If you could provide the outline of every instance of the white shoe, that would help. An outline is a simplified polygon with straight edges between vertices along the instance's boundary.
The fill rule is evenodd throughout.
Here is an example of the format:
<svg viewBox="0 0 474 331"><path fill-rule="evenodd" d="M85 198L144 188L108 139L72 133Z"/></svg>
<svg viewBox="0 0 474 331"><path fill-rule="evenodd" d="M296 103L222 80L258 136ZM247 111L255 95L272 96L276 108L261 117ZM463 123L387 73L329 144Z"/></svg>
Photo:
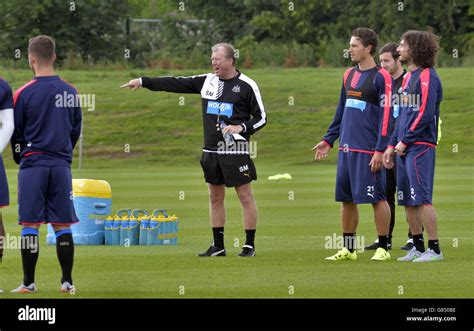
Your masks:
<svg viewBox="0 0 474 331"><path fill-rule="evenodd" d="M66 293L75 294L76 290L75 286L71 284L68 282L64 282L61 286L61 292Z"/></svg>
<svg viewBox="0 0 474 331"><path fill-rule="evenodd" d="M397 259L397 261L406 262L411 262L416 259L422 256L422 255L424 253L417 251L415 247L412 248L412 249L408 251L406 255Z"/></svg>
<svg viewBox="0 0 474 331"><path fill-rule="evenodd" d="M436 262L444 260L444 257L441 251L440 250L440 254L435 253L433 250L429 249L427 249L421 256L413 260L413 262Z"/></svg>
<svg viewBox="0 0 474 331"><path fill-rule="evenodd" d="M28 286L23 285L23 284L21 285L17 288L10 291L10 293L33 293L37 292L37 289L35 283L33 283Z"/></svg>

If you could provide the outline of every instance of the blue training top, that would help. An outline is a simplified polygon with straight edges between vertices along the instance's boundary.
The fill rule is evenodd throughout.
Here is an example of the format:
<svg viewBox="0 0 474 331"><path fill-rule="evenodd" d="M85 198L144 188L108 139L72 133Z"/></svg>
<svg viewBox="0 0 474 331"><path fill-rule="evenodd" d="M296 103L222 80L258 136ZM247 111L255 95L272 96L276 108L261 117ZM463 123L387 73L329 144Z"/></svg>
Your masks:
<svg viewBox="0 0 474 331"><path fill-rule="evenodd" d="M43 76L37 77L16 91L13 99L14 105L14 111L15 129L12 138L13 155L16 163L20 164L20 168L32 166L70 166L73 155L73 150L81 132L82 116L77 90L58 76Z"/></svg>
<svg viewBox="0 0 474 331"><path fill-rule="evenodd" d="M387 146L391 129L391 102L393 81L389 73L384 69L377 67L366 70L361 70L356 66L346 70L336 112L333 120L323 140L332 147L336 139L340 138L339 149L372 154L376 152L383 153Z"/></svg>
<svg viewBox="0 0 474 331"><path fill-rule="evenodd" d="M405 77L402 84L402 94L400 108L400 114L396 122L395 129L390 139L389 145L393 147L400 141L407 145L414 144L421 144L436 145L438 137L438 130L440 111L440 105L443 95L441 82L434 68L419 68L408 73Z"/></svg>

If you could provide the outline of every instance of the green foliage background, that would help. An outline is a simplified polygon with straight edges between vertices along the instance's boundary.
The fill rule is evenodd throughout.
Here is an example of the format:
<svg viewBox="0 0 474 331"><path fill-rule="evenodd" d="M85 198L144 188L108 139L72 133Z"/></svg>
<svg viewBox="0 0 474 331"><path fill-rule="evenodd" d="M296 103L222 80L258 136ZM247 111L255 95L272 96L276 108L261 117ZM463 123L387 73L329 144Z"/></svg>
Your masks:
<svg viewBox="0 0 474 331"><path fill-rule="evenodd" d="M240 65L245 68L275 66L293 67L308 66L347 66L350 60L342 56L352 29L361 26L371 27L379 34L381 44L390 41L398 41L403 32L409 29L429 30L439 35L441 48L437 63L442 66L474 65L474 31L473 8L468 0L401 1L365 0L354 1L308 0L285 1L281 0L189 0L185 1L167 0L78 0L74 1L56 0L0 0L0 62L9 66L27 67L26 53L28 38L38 34L47 34L56 38L60 65L72 69L106 65L114 67L161 68L183 69L208 66L210 47L215 43L224 41L233 43L240 51ZM139 22L135 19L160 19L156 21ZM20 58L15 57L17 50L23 52Z"/></svg>

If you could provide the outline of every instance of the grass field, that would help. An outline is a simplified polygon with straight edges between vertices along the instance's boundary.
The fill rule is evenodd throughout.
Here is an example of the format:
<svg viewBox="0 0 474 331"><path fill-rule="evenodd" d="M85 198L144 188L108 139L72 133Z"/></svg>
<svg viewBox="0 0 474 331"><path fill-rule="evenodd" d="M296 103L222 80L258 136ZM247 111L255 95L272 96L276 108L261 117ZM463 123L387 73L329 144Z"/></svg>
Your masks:
<svg viewBox="0 0 474 331"><path fill-rule="evenodd" d="M81 93L96 93L96 111L85 113L85 166L83 170L73 170L74 178L105 179L111 184L113 192L113 208L166 208L181 219L178 246L134 247L76 246L74 277L78 292L74 297L114 298L118 297L197 298L229 297L236 298L284 298L299 297L322 298L467 298L474 297L472 252L474 248L473 207L473 137L471 127L474 117L472 97L472 68L440 70L445 90L445 101L442 105L443 141L438 150L434 200L439 220L440 243L447 261L436 264L403 264L394 260L404 253L398 248L405 243L407 228L402 208L398 208L394 239L393 261L382 263L370 262L371 252L360 253L358 261L346 263L328 263L323 259L336 250L325 248L325 237L340 234L339 205L334 202L335 153L324 163L313 163L310 149L324 132L332 117L343 69L260 70L247 73L259 82L268 111L269 125L255 136L258 143L257 165L259 180L255 182L254 189L259 211L259 223L256 240L257 254L256 258L244 259L235 256L241 250L233 245L238 240L241 247L244 238L240 207L234 192L228 189L226 203L228 221L225 232L228 257L204 259L194 256L209 246L211 239L208 217L207 191L198 162L201 140L200 100L195 96L186 96L186 107L179 109L177 95L138 91L134 93L116 89L120 84L135 76L160 74L140 72L131 73L65 72L63 76L78 87ZM40 291L34 297L59 298L59 270L54 247L45 245L46 227L41 230L41 247L36 279ZM0 267L0 287L9 290L21 283L21 263L19 250L6 250L3 263ZM368 243L375 239L375 229L370 206L362 206L358 233ZM4 210L7 232L19 236L20 228L16 223L16 203ZM12 203L16 201L16 169L10 157L5 155ZM30 75L26 72L5 71L1 73L17 89ZM267 176L284 172L292 173L293 181L274 182L267 180ZM132 153L123 153L123 144L130 144ZM288 96L294 96L295 106L288 106ZM5 292L1 298L19 297ZM178 199L180 191L185 192L185 200ZM462 72L466 78L461 80L457 78ZM453 152L453 144L457 144L458 152ZM177 116L175 112L183 112L186 116Z"/></svg>
<svg viewBox="0 0 474 331"><path fill-rule="evenodd" d="M334 166L296 166L291 170L295 180L275 183L265 178L283 169L260 166L260 178L254 186L260 212L260 220L256 243L258 255L254 258L243 259L236 256L240 249L233 247L235 239L244 240L239 207L235 193L229 190L227 199L228 223L226 230L227 258L200 259L194 255L208 246L210 238L208 225L206 188L197 166L192 168L133 170L93 170L74 173L75 177L105 178L113 188L114 207L166 207L181 218L179 244L175 246L137 247L94 247L76 246L75 282L79 290L77 297L179 297L179 286L185 285L185 297L291 297L288 286L294 286L294 297L472 297L474 293L472 279L473 261L470 257L474 246L472 220L472 178L468 167L458 167L461 175L452 173L449 167L439 166L436 181L436 197L440 227L440 239L447 261L437 264L405 264L396 262L376 263L370 261L371 252L364 252L355 263L328 263L322 259L334 251L325 249L325 237L339 232L338 205L333 202ZM57 297L59 268L55 254L55 246L44 245L45 227L41 235L42 240L37 275L38 297ZM11 288L19 284L21 267L19 251L6 251L2 270L2 287ZM361 210L361 221L359 234L365 236L366 243L376 238L370 207L364 206ZM403 252L397 248L404 243L407 227L400 209L395 234L393 257L401 256ZM12 207L6 213L8 229L16 235L20 230L11 220L16 216ZM185 191L185 200L179 200L179 191ZM399 286L404 286L404 295L398 295ZM294 200L289 200L289 191L294 191ZM453 239L458 239L458 248L453 247ZM2 297L16 297L8 294Z"/></svg>
<svg viewBox="0 0 474 331"><path fill-rule="evenodd" d="M208 72L209 69L191 71L168 71L158 70L125 72L121 71L63 71L58 74L78 88L79 93L95 95L95 111L84 110L84 168L110 168L112 161L114 167L124 168L161 165L166 166L192 164L199 159L202 143L201 99L198 95L153 92L143 89L132 92L118 88L126 81L141 76L174 75L187 75ZM258 143L258 162L285 165L304 165L311 162L311 149L326 131L333 117L342 82L344 68L292 69L274 69L244 71L259 84L268 117L268 125L261 134L256 134L252 139ZM443 134L442 142L438 148L438 162L472 164L474 149L472 124L474 120L474 67L468 68L444 68L437 70L443 83L444 99L442 104ZM32 72L24 70L13 71L0 68L0 77L4 77L16 90L32 78ZM11 153L6 153L6 166L14 167L14 163L9 163ZM326 162L335 163L336 152ZM130 153L125 153L125 145L129 145Z"/></svg>

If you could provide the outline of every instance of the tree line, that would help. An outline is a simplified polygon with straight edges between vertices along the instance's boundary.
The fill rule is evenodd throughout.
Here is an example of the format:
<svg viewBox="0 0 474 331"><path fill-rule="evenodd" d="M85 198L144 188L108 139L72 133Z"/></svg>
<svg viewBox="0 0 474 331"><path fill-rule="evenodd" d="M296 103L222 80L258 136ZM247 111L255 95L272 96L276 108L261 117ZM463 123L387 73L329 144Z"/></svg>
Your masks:
<svg viewBox="0 0 474 331"><path fill-rule="evenodd" d="M16 67L25 67L28 38L38 34L52 35L57 43L59 65L68 68L77 68L110 65L129 67L191 68L208 66L210 46L218 42L224 41L233 43L239 50L239 65L247 68L271 66L293 67L306 66L346 66L350 61L344 51L348 46L351 30L360 26L370 27L378 33L381 45L389 41L398 41L403 32L410 29L427 30L440 36L440 48L437 65L444 66L474 65L474 11L469 0L436 0L428 1L406 0L360 0L356 1L330 0L297 0L293 1L271 0L106 0L0 0L0 64Z"/></svg>

